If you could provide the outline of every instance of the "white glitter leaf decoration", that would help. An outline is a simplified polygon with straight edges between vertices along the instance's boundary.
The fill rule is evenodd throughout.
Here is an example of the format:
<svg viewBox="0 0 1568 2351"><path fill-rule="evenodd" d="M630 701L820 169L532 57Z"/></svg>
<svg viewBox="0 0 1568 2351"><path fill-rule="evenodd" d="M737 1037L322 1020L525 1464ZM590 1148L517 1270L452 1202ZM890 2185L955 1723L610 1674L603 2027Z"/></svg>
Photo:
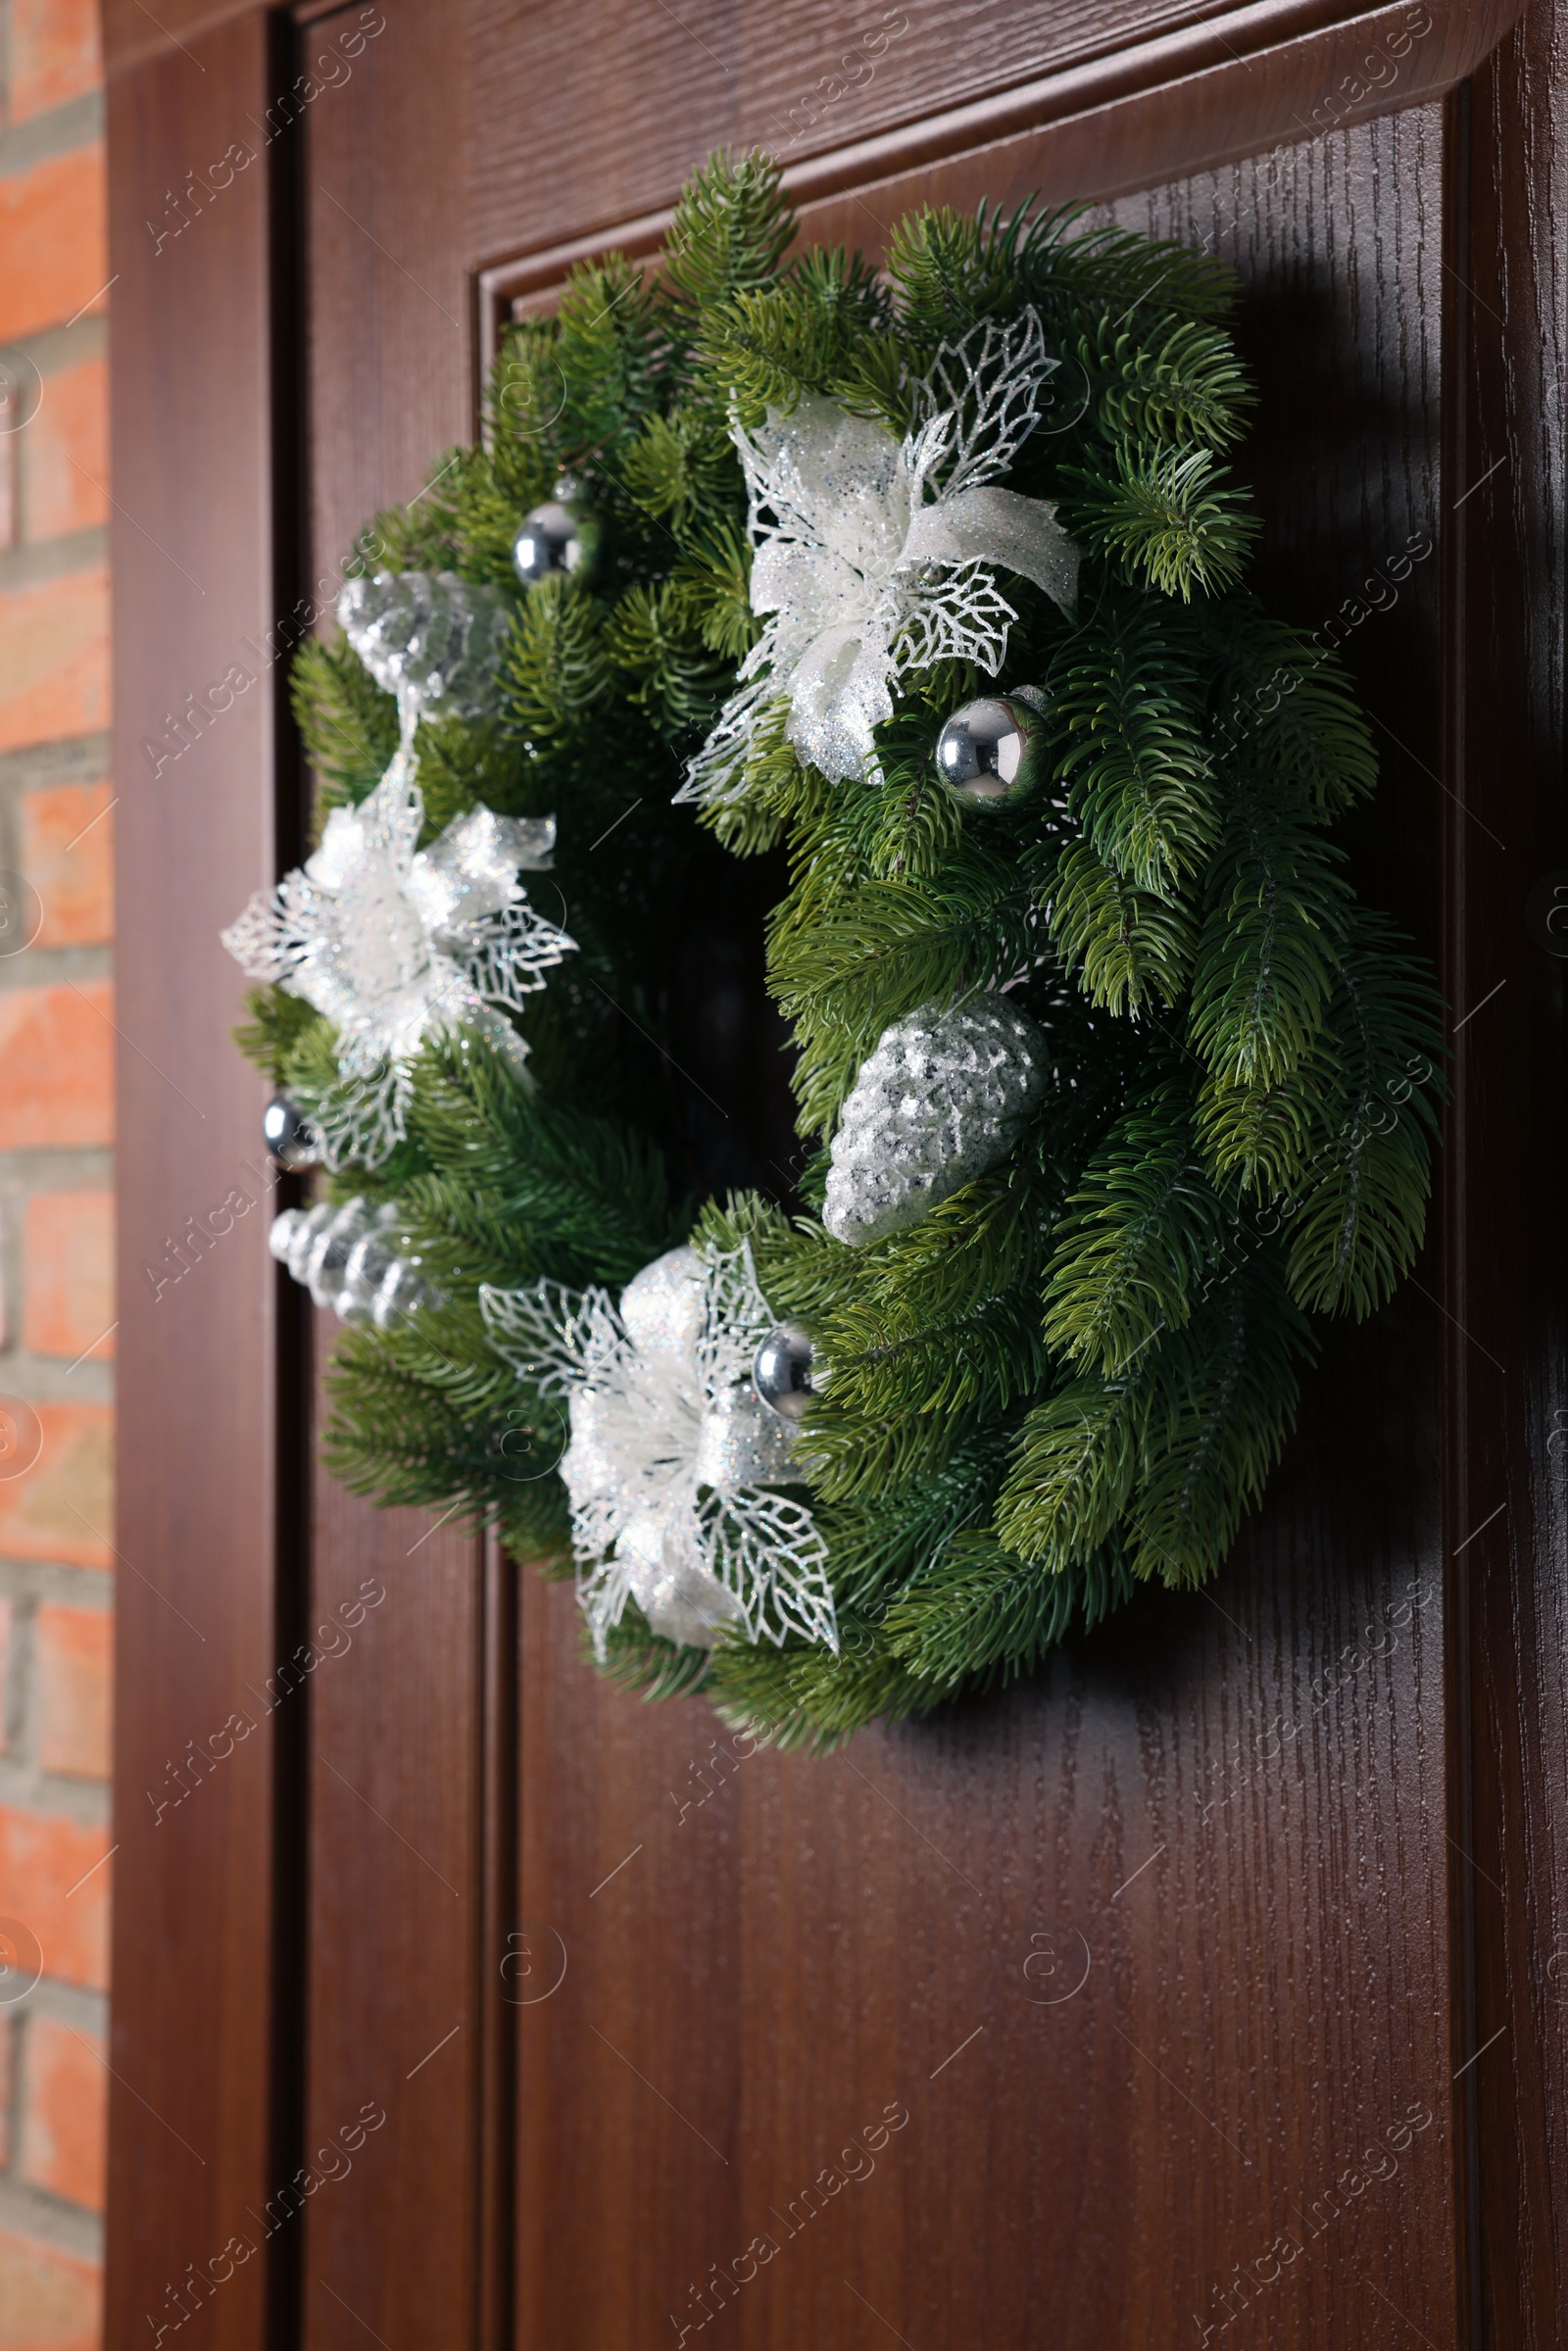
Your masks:
<svg viewBox="0 0 1568 2351"><path fill-rule="evenodd" d="M940 426L941 452L927 463L945 467L942 496L948 499L992 480L1007 469L1045 413L1041 398L1060 363L1049 350L1041 318L1031 306L1011 326L985 319L956 344L943 344L915 397L927 432Z"/></svg>
<svg viewBox="0 0 1568 2351"><path fill-rule="evenodd" d="M892 684L906 671L950 654L999 673L1015 612L995 584L999 564L1031 579L1070 613L1075 606L1078 555L1051 504L989 485L1007 468L1043 413L1042 395L1059 362L1049 352L1039 316L1031 309L1009 326L987 320L956 344L944 346L916 399L925 420L901 443L873 420L853 416L822 396L806 395L787 417L772 410L756 433L731 428L748 483L752 608L767 617L762 634L740 668L738 686L675 798L700 805L733 796L760 714L776 699L790 704L786 734L802 759L837 780L864 776L874 767L873 729L892 715Z"/></svg>
<svg viewBox="0 0 1568 2351"><path fill-rule="evenodd" d="M807 1505L771 1488L800 1481L793 1428L763 1406L751 1382L751 1361L775 1321L758 1286L748 1249L707 1255L684 1246L652 1262L624 1288L617 1307L602 1288L574 1294L547 1280L520 1292L482 1287L480 1308L498 1351L540 1394L568 1399L571 1439L559 1466L569 1495L579 1595L599 1656L631 1596L658 1635L682 1644L707 1648L726 1626L780 1644L791 1633L837 1649L838 1634L823 1540Z"/></svg>

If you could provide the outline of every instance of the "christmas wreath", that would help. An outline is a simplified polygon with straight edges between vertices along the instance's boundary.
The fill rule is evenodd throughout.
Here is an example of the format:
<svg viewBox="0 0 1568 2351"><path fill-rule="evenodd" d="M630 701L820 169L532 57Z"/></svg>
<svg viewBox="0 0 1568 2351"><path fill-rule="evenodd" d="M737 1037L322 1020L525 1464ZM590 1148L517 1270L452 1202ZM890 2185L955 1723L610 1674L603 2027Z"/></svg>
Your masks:
<svg viewBox="0 0 1568 2351"><path fill-rule="evenodd" d="M514 1550L575 1577L598 1665L649 1697L706 1688L729 1720L811 1746L1018 1673L1151 1580L1197 1586L1216 1570L1290 1432L1317 1315L1366 1315L1390 1296L1420 1244L1436 1127L1438 1001L1424 964L1352 889L1330 828L1376 781L1370 735L1336 660L1267 614L1243 583L1257 521L1224 467L1255 397L1226 326L1234 285L1212 258L1053 212L924 212L901 224L880 269L843 250L800 252L776 165L760 156L712 159L686 190L656 267L611 255L574 270L555 312L510 329L488 389L485 445L445 455L414 507L379 518L347 566L339 639L300 651L294 696L324 820L314 855L225 935L260 989L241 1042L277 1084L268 1138L283 1165L326 1168L318 1199L277 1218L273 1250L344 1318L325 1451L338 1476L377 1498L483 1513ZM766 929L766 985L789 1030L802 1159L797 1185L724 1189L708 1172L673 964L686 908L724 900L738 857L788 859Z"/></svg>

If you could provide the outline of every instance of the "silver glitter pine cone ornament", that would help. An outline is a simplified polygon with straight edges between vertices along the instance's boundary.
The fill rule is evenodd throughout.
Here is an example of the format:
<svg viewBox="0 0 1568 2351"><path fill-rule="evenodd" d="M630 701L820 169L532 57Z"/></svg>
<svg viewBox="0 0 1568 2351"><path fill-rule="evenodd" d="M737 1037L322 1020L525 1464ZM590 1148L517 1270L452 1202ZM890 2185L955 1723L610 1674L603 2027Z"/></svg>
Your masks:
<svg viewBox="0 0 1568 2351"><path fill-rule="evenodd" d="M338 594L337 616L350 643L374 680L417 719L428 714L451 714L472 721L489 714L496 699L498 662L511 626L512 606L498 588L466 581L449 570L436 573L380 571L349 580Z"/></svg>
<svg viewBox="0 0 1568 2351"><path fill-rule="evenodd" d="M1049 1049L1041 1030L1004 998L990 994L949 1009L933 1003L890 1026L863 1065L842 1110L831 1148L822 1222L831 1236L851 1246L862 1246L917 1224L926 1211L1006 1157L1048 1084Z"/></svg>
<svg viewBox="0 0 1568 2351"><path fill-rule="evenodd" d="M1003 696L979 698L963 706L947 720L938 737L935 756L939 774L948 791L967 806L992 808L1013 807L1030 796L1042 779L1048 762L1041 719L1045 700L1038 690L1025 685Z"/></svg>

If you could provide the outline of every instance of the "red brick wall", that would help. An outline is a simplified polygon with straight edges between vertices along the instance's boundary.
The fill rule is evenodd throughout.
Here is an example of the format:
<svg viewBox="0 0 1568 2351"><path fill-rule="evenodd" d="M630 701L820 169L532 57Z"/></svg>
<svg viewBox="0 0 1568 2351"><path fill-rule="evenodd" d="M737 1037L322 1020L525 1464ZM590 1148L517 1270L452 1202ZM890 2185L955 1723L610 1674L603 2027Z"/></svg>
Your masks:
<svg viewBox="0 0 1568 2351"><path fill-rule="evenodd" d="M104 256L102 106L96 0L0 0L0 2351L86 2351L98 2341L104 2152L107 1930L112 1872L109 1792L111 1586L113 992L110 963L113 788L108 779L107 424L108 268Z"/></svg>

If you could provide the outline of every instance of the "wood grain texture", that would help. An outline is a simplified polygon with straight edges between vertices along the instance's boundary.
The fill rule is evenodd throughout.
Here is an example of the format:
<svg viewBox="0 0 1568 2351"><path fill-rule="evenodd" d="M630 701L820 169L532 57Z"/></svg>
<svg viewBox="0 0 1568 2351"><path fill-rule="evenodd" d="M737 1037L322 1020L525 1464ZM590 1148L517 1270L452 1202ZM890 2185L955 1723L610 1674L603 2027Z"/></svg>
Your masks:
<svg viewBox="0 0 1568 2351"><path fill-rule="evenodd" d="M186 165L207 162L213 119L241 118L270 79L266 24L254 16L117 85L109 101L114 181L114 609L120 1116L120 1447L113 2069L107 2326L111 2345L146 2345L196 2302L204 2341L249 2351L264 2341L275 2268L252 2220L275 2183L279 2037L289 2022L274 1849L286 1818L288 1727L257 1702L288 1635L290 1580L279 1572L292 1312L281 1322L265 1229L273 1205L258 1142L265 1090L232 1050L236 975L217 933L275 868L274 781L279 756L279 679L249 653L278 618L275 518L285 504L273 388L274 188L260 166L160 249L144 226ZM215 713L207 692L239 662L252 680ZM207 704L181 752L172 717L193 694ZM217 2257L224 2282L190 2285ZM234 2236L255 2241L253 2253L221 2259ZM188 1271L166 1245L183 1238Z"/></svg>
<svg viewBox="0 0 1568 2351"><path fill-rule="evenodd" d="M1308 138L1446 89L1485 55L1517 14L1517 0L1497 6L1391 6L1349 17L1320 8L1258 9L1098 52L1080 62L1059 61L1050 73L880 131L858 121L827 154L794 158L795 139L749 120L732 87L730 112L705 145L761 143L780 155L801 217L803 241L858 244L885 238L890 223L934 197L968 208L985 199L1007 209L1042 191L1051 199L1108 195L1292 139ZM572 262L611 243L637 254L653 252L667 229L669 193L622 171L625 205L610 225L519 252L514 240L479 275L481 363L487 366L501 323L548 296ZM646 146L628 153L646 173ZM602 201L601 179L585 201ZM558 177L569 186L570 157ZM704 151L680 145L676 159Z"/></svg>
<svg viewBox="0 0 1568 2351"><path fill-rule="evenodd" d="M428 1519L370 1511L318 1473L316 1608L328 1617L364 1577L384 1583L389 1596L359 1638L368 1645L315 1688L310 1889L311 2040L309 2144L324 2139L368 2096L381 2099L390 2119L347 2181L318 2198L311 2211L300 2340L336 2346L353 2317L388 2340L501 2348L510 2343L511 2044L507 1935L513 1931L515 1570L453 1529L428 1535ZM468 287L464 260L467 97L462 20L405 8L354 63L354 79L306 116L302 169L308 270L312 580L329 598L352 534L383 504L416 495L433 450L469 432Z"/></svg>
<svg viewBox="0 0 1568 2351"><path fill-rule="evenodd" d="M986 93L1157 41L1182 30L1208 25L1243 52L1261 40L1287 39L1366 13L1348 0L1259 0L1238 8L1232 0L1118 0L1097 9L1090 0L1057 0L1049 8L1030 8L1014 0L959 0L940 13L872 4L850 16L802 0L776 8L700 0L670 21L621 0L605 18L606 38L647 87L646 68L653 57L663 63L672 27L689 71L679 95L706 98L728 81L728 104L748 111L746 137L790 143L802 154L830 149L866 129L934 113L960 96ZM171 0L152 17L133 0L101 0L106 66L112 77L244 14L246 0ZM508 0L504 11L487 19L486 57L491 69L506 69L508 52L537 41L536 56L564 81L582 70L571 12L554 0L539 8ZM290 15L304 26L343 14L343 0L298 0ZM658 112L633 95L626 125L647 140ZM841 113L856 100L855 128L846 132ZM498 157L503 172L520 167Z"/></svg>
<svg viewBox="0 0 1568 2351"><path fill-rule="evenodd" d="M921 2346L1219 2339L1299 2345L1384 2338L1392 2319L1451 2342L1457 2290L1451 2191L1437 1304L1415 1292L1363 1334L1334 1334L1269 1504L1208 1601L1153 1595L1022 1691L857 1742L830 1763L736 1756L690 1707L650 1721L575 1674L565 1595L526 1589L522 1907L570 1954L567 1980L519 2033L521 2339L630 2345L704 2320L703 2282L760 2235L774 2244L723 2322L747 2344L873 2341L883 2322ZM1262 425L1245 454L1270 521L1265 593L1309 628L1333 615L1437 521L1442 133L1431 108L1264 157L1119 211L1232 256L1248 285L1242 335L1263 380ZM1436 950L1440 931L1438 566L1430 539L1386 612L1349 630L1348 656L1391 740L1378 814L1356 845L1361 877ZM583 2204L635 2215L622 2261L598 2267L567 2257ZM873 2158L856 2156L851 2135L892 2104L910 2120ZM1414 2109L1432 2119L1396 2152L1383 2136ZM821 2178L824 2208L808 2221L801 2191Z"/></svg>
<svg viewBox="0 0 1568 2351"><path fill-rule="evenodd" d="M387 2340L470 2346L477 2328L481 2059L486 2055L481 1975L498 1982L500 1950L482 1967L484 1858L479 1768L484 1750L484 1584L478 1540L417 1511L369 1511L316 1469L311 1631L323 1661L312 1674L307 1877L308 2067L302 2162L321 2180L305 2212L299 2344L339 2345L351 2331L345 2313ZM368 2104L386 2118L355 2150L355 2122ZM336 1334L335 1318L318 1316L322 1362ZM342 1648L334 1627L352 1628L352 1649Z"/></svg>
<svg viewBox="0 0 1568 2351"><path fill-rule="evenodd" d="M577 111L564 107L553 123L536 117L533 90L583 87L581 12L561 0L518 13L509 0L480 0L473 20L497 120L530 120L531 138L488 157L476 193L476 224L496 256L512 250L517 223L538 216L540 171L566 233L630 219L671 199L694 159L719 144L763 145L798 169L803 196L820 195L977 149L1147 89L1162 93L1149 120L1174 129L1193 112L1191 79L1222 68L1243 142L1258 107L1280 115L1265 135L1280 136L1291 105L1309 111L1399 20L1426 24L1377 105L1425 81L1432 58L1450 58L1449 79L1517 13L1507 5L1362 10L1309 3L1214 12L956 5L906 12L909 30L892 39L869 76L825 110L818 128L795 144L789 109L822 74L836 73L860 24L806 0L736 7L712 0L679 12L679 23L634 5L607 6L594 21L618 62L609 87L595 90L596 136L584 140ZM1128 175L1144 161L1137 139L1123 138L1115 163ZM1236 95L1245 80L1259 93L1251 105ZM1166 158L1165 171L1198 156ZM865 11L867 30L883 12Z"/></svg>
<svg viewBox="0 0 1568 2351"><path fill-rule="evenodd" d="M1564 823L1564 403L1568 333L1559 247L1565 215L1563 10L1541 0L1455 110L1448 263L1450 467L1447 931L1456 1033L1449 1154L1446 1504L1457 1639L1454 1835L1471 1858L1459 1869L1455 1929L1471 1937L1454 2067L1465 2066L1461 2183L1471 2196L1475 2340L1534 2351L1561 2342L1568 2300L1568 2073L1563 2027L1568 1985L1568 1724L1562 1661L1568 1649L1568 1533L1565 1529L1564 1262L1560 1206L1564 1142L1563 967L1552 890L1568 880Z"/></svg>
<svg viewBox="0 0 1568 2351"><path fill-rule="evenodd" d="M481 1884L476 2004L477 2075L476 2320L473 2351L512 2351L515 2340L516 2078L516 2011L534 1977L536 1955L526 1947L518 1901L520 1686L520 1566L489 1539L484 1553L483 1706L480 1765L480 1856Z"/></svg>
<svg viewBox="0 0 1568 2351"><path fill-rule="evenodd" d="M310 502L313 571L331 581L355 535L379 508L417 497L435 452L472 436L469 255L476 122L466 12L388 7L388 29L363 52L346 88L326 94L303 121L312 453Z"/></svg>
<svg viewBox="0 0 1568 2351"><path fill-rule="evenodd" d="M378 1513L315 1472L313 1618L329 1622L366 1579L388 1593L356 1636L357 1652L314 1678L307 1910L310 1976L307 2161L368 2098L380 2102L389 2120L355 2158L353 2176L318 2194L309 2210L298 2342L333 2351L351 2335L466 2351L510 2351L511 2033L507 1935L513 1929L515 1634L508 1630L516 1578L473 1537L415 1512ZM351 79L315 102L297 126L306 280L310 578L329 606L353 535L380 507L418 495L434 451L469 435L469 293L466 260L473 88L463 12L387 7L387 27L354 59ZM331 19L312 30L305 55L332 34ZM323 1358L337 1325L318 1316Z"/></svg>

